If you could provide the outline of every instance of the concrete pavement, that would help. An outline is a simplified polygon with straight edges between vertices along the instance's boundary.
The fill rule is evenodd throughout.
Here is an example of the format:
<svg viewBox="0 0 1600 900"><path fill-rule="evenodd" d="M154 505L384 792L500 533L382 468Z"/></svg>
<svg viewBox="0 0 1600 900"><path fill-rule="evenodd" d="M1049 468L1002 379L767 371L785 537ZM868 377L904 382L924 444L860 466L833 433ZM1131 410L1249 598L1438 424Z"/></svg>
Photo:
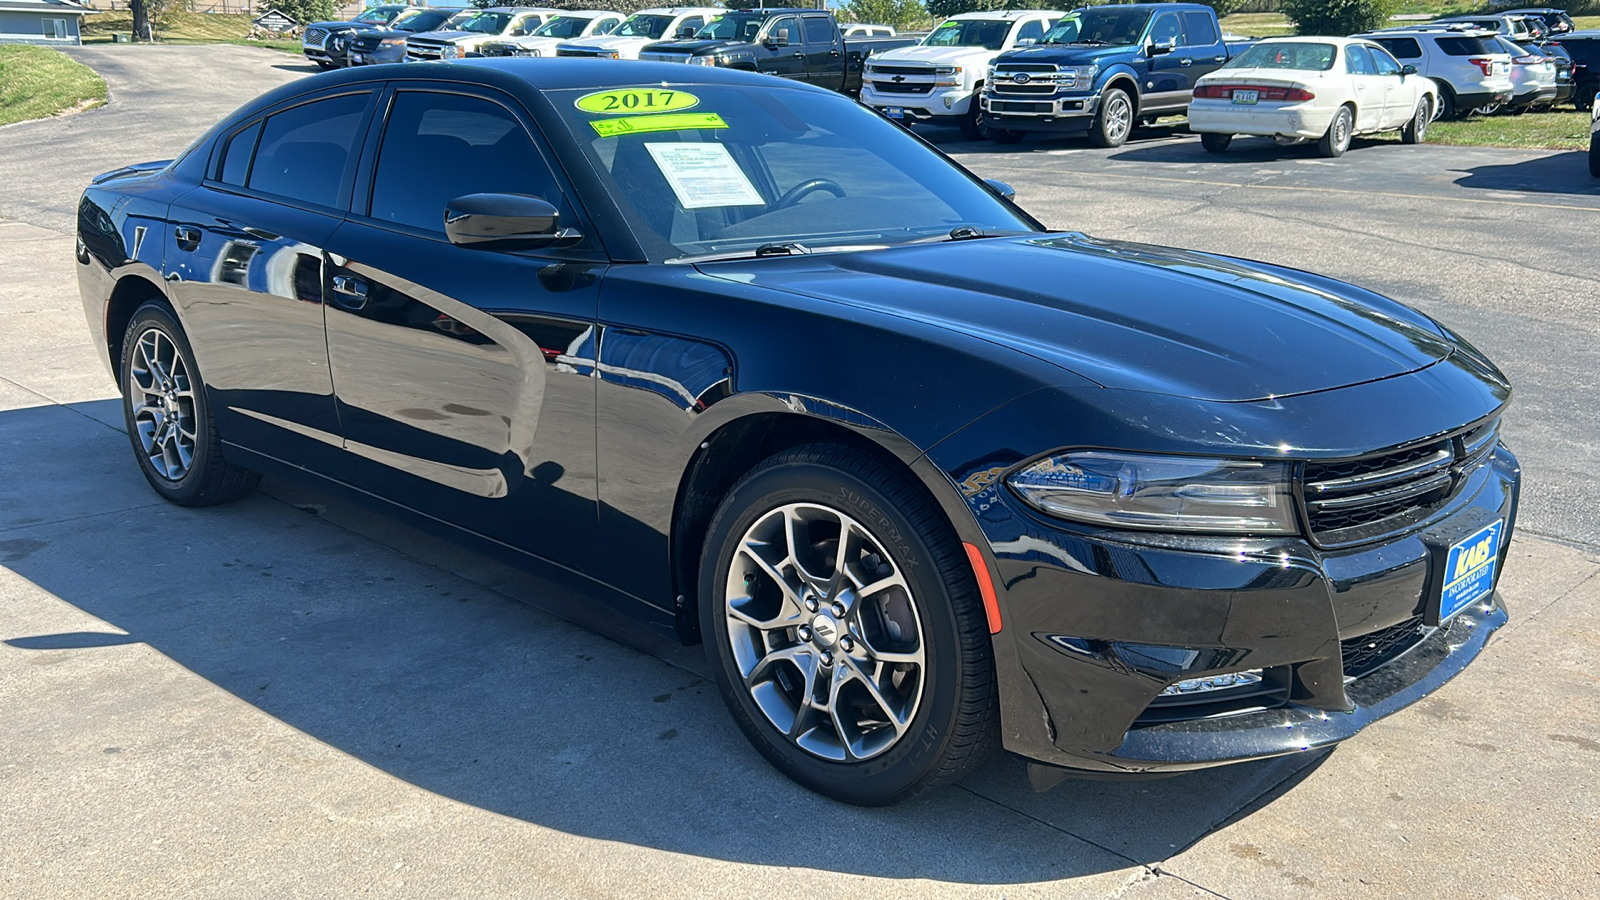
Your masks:
<svg viewBox="0 0 1600 900"><path fill-rule="evenodd" d="M1600 895L1600 694L1594 675L1600 549L1518 534L1501 588L1514 617L1472 668L1432 697L1325 755L1252 764L1144 783L1069 782L1048 794L1031 794L1015 761L1001 759L955 788L886 811L845 808L794 788L747 747L706 682L698 655L622 628L580 629L582 599L308 485L272 480L237 505L191 512L158 502L134 467L109 377L92 355L71 275L72 237L46 227L59 201L15 187L0 189L0 209L37 223L0 222L0 472L0 615L0 896L305 896L794 897L818 895L1028 897L1575 897ZM1257 234L1262 218L1281 212L1242 187L1210 189L1209 213L1129 179L1119 220L1110 214L1115 197L1028 155L982 174L1062 182L1026 202L1056 225L1068 217L1161 239L1165 221L1210 241L1232 234L1270 251L1344 225L1314 220ZM1408 265L1394 266L1394 234L1382 225L1346 231L1341 251L1315 263L1432 283ZM96 160L62 161L95 170L172 152L155 143ZM113 105L77 119L116 115L132 89L113 80ZM1553 432L1563 424L1541 408L1524 419ZM1544 319L1482 304L1526 328ZM1464 233L1435 242L1476 253ZM0 148L13 161L10 129Z"/></svg>

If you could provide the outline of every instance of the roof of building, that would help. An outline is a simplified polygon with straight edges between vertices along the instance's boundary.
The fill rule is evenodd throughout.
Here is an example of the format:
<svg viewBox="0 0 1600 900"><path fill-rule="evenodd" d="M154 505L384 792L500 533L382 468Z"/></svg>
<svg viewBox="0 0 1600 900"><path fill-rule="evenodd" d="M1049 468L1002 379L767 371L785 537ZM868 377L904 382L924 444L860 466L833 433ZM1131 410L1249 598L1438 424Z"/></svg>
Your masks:
<svg viewBox="0 0 1600 900"><path fill-rule="evenodd" d="M93 14L100 11L66 0L0 0L0 12L33 12L56 15L80 15Z"/></svg>

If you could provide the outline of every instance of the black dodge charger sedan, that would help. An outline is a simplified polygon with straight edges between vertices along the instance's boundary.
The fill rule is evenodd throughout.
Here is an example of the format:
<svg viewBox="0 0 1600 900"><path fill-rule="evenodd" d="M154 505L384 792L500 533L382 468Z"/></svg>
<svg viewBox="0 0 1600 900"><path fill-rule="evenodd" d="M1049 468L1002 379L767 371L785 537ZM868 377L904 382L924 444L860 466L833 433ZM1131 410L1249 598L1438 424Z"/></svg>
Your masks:
<svg viewBox="0 0 1600 900"><path fill-rule="evenodd" d="M1006 196L877 114L826 90L746 73L649 63L510 59L368 68L315 76L269 93L234 113L173 161L132 166L97 177L81 199L77 270L88 319L122 390L132 450L157 494L193 507L238 498L266 471L324 479L531 567L582 583L595 602L705 648L730 711L756 749L797 782L850 803L888 803L963 775L999 746L1026 759L1039 789L1073 772L1108 777L1160 774L1329 746L1437 689L1476 656L1506 617L1494 588L1514 527L1520 469L1497 432L1511 388L1481 352L1426 315L1356 287L1279 266L1046 230Z"/></svg>

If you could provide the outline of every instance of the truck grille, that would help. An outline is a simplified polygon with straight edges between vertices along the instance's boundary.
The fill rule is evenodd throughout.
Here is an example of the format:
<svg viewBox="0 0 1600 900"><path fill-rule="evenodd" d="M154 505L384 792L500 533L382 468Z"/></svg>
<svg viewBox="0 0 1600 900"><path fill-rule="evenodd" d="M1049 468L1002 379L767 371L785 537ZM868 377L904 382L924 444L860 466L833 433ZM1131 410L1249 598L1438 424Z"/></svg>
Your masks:
<svg viewBox="0 0 1600 900"><path fill-rule="evenodd" d="M1361 636L1341 641L1341 654L1344 673L1347 679L1362 677L1393 661L1423 640L1431 631L1423 625L1422 617L1416 616L1389 627Z"/></svg>
<svg viewBox="0 0 1600 900"><path fill-rule="evenodd" d="M649 53L640 53L640 60L680 63L686 63L689 57L687 53L653 52Z"/></svg>
<svg viewBox="0 0 1600 900"><path fill-rule="evenodd" d="M479 47L479 53L486 57L508 57L517 55L519 47L513 44L503 43L485 43Z"/></svg>
<svg viewBox="0 0 1600 900"><path fill-rule="evenodd" d="M873 89L882 93L918 94L929 94L933 87L931 83L916 83L912 82L902 83L897 83L889 81L872 81Z"/></svg>
<svg viewBox="0 0 1600 900"><path fill-rule="evenodd" d="M932 69L924 66L898 66L881 64L874 62L870 67L872 75L905 75L931 77L935 74Z"/></svg>
<svg viewBox="0 0 1600 900"><path fill-rule="evenodd" d="M993 112L1004 113L1049 113L1054 111L1052 102L1031 102L996 100L989 100L988 109Z"/></svg>
<svg viewBox="0 0 1600 900"><path fill-rule="evenodd" d="M997 79L993 86L994 93L1018 96L1050 96L1055 93L1056 85L1049 83L1032 83L1021 85L1006 82L1002 82Z"/></svg>
<svg viewBox="0 0 1600 900"><path fill-rule="evenodd" d="M1457 493L1467 477L1485 463L1497 445L1498 419L1492 419L1449 437L1398 450L1346 460L1307 462L1303 473L1302 498L1314 541L1324 547L1348 545L1392 534L1423 521Z"/></svg>
<svg viewBox="0 0 1600 900"><path fill-rule="evenodd" d="M601 56L600 51L596 50L582 49L571 49L562 47L557 49L556 54L559 57L571 57L594 58Z"/></svg>

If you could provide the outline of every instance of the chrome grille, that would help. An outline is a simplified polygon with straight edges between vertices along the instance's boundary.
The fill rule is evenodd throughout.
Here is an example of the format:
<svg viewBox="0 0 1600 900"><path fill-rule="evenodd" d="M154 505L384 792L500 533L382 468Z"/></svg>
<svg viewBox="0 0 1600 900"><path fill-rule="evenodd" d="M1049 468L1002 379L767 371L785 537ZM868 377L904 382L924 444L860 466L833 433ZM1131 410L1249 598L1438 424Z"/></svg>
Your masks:
<svg viewBox="0 0 1600 900"><path fill-rule="evenodd" d="M310 47L323 47L329 31L319 28L307 28L303 35L303 46Z"/></svg>
<svg viewBox="0 0 1600 900"><path fill-rule="evenodd" d="M870 70L873 75L911 75L932 77L935 73L933 68L922 66L898 66L873 63L870 66Z"/></svg>
<svg viewBox="0 0 1600 900"><path fill-rule="evenodd" d="M437 60L441 58L444 45L443 43L408 40L406 48L408 60Z"/></svg>
<svg viewBox="0 0 1600 900"><path fill-rule="evenodd" d="M1393 451L1346 460L1312 461L1305 464L1302 482L1302 498L1313 538L1320 546L1340 546L1378 538L1405 529L1426 519L1458 492L1467 477L1486 461L1497 445L1498 419L1479 424L1455 435Z"/></svg>
<svg viewBox="0 0 1600 900"><path fill-rule="evenodd" d="M920 94L929 94L934 86L930 83L917 83L913 82L899 83L884 81L872 81L873 90L883 93Z"/></svg>
<svg viewBox="0 0 1600 900"><path fill-rule="evenodd" d="M1002 81L997 78L993 86L994 93L1001 94L1023 96L1049 96L1055 93L1056 85L1049 83L1031 83L1021 85Z"/></svg>
<svg viewBox="0 0 1600 900"><path fill-rule="evenodd" d="M689 58L689 53L661 52L642 53L640 55L640 60L681 63L686 63Z"/></svg>
<svg viewBox="0 0 1600 900"><path fill-rule="evenodd" d="M601 51L595 50L581 49L558 48L555 54L559 57L573 57L594 58L601 56Z"/></svg>

